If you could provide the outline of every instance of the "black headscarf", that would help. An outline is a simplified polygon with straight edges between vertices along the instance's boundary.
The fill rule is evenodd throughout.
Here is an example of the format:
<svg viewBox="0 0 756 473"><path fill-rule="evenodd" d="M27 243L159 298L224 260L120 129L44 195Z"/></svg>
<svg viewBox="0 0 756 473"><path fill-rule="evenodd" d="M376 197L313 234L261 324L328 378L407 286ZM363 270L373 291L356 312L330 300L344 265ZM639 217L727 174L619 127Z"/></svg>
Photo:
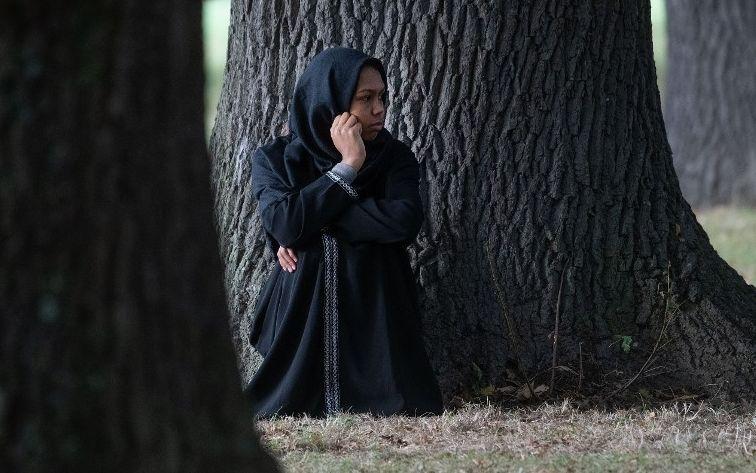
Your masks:
<svg viewBox="0 0 756 473"><path fill-rule="evenodd" d="M277 176L277 188L282 192L300 188L325 173L341 160L340 154L333 144L330 134L330 128L336 116L349 110L362 68L368 65L378 70L386 87L384 97L388 97L388 83L385 70L380 60L355 49L343 47L333 47L324 50L314 56L297 81L289 108L289 133L262 147L268 160L268 166ZM384 126L373 140L365 140L366 160L351 185L362 195L383 174L389 164L391 149L397 142Z"/></svg>

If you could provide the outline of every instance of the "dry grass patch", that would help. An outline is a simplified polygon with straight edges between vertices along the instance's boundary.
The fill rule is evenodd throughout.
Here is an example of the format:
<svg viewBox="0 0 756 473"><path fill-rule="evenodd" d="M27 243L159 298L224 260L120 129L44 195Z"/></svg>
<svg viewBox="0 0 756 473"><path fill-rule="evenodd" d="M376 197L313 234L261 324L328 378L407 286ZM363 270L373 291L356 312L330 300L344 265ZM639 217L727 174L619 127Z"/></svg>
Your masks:
<svg viewBox="0 0 756 473"><path fill-rule="evenodd" d="M509 409L488 405L469 404L440 416L415 418L402 416L378 417L362 414L345 414L325 419L302 417L282 417L258 422L263 442L292 470L381 471L471 471L478 469L537 471L559 471L565 468L583 471L633 471L642 466L647 471L678 471L677 467L698 467L711 463L709 470L738 471L756 471L756 409L752 406L730 406L713 407L705 402L694 403L678 402L654 408L638 407L608 411L597 409L580 409L568 399L560 403L545 403L532 407L523 406ZM649 462L662 468L648 470Z"/></svg>

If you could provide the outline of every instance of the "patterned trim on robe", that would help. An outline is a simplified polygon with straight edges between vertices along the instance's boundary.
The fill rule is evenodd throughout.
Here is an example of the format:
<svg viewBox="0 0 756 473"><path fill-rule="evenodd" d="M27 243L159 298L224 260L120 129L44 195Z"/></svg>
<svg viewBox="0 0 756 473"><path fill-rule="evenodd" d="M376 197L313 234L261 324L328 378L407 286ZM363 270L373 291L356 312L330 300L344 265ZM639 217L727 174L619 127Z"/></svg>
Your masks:
<svg viewBox="0 0 756 473"><path fill-rule="evenodd" d="M355 200L359 198L359 196L357 192L351 184L347 182L340 176L336 173L329 169L325 174L338 184Z"/></svg>
<svg viewBox="0 0 756 473"><path fill-rule="evenodd" d="M324 317L324 335L325 395L326 413L330 415L340 410L340 396L338 367L339 363L338 354L339 350L338 343L339 334L338 297L338 243L335 237L327 232L324 226L322 233L325 267L325 294Z"/></svg>
<svg viewBox="0 0 756 473"><path fill-rule="evenodd" d="M324 334L324 360L326 413L330 415L336 413L341 409L340 402L339 372L339 324L338 301L338 239L330 233L327 225L321 229L322 234L325 276ZM336 172L329 170L325 174L339 185L355 200L359 199L359 194L352 185Z"/></svg>

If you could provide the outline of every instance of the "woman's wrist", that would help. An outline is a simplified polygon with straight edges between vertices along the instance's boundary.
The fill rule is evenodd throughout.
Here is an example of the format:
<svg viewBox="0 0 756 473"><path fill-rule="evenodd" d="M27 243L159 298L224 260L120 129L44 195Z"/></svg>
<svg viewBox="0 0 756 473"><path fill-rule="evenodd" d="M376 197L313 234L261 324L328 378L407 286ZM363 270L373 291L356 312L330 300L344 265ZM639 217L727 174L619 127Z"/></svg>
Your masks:
<svg viewBox="0 0 756 473"><path fill-rule="evenodd" d="M338 175L348 183L351 183L356 176L358 169L354 166L343 160L336 164L331 170Z"/></svg>
<svg viewBox="0 0 756 473"><path fill-rule="evenodd" d="M347 158L342 158L341 163L345 163L343 164L348 165L356 172L359 171L360 168L364 160L358 160Z"/></svg>

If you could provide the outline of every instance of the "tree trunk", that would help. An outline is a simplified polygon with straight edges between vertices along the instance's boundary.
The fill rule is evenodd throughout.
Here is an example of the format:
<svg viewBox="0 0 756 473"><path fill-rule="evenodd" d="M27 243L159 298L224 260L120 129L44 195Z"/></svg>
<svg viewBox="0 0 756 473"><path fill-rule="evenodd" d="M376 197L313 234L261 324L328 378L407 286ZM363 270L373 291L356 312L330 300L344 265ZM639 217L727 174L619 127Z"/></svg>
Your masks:
<svg viewBox="0 0 756 473"><path fill-rule="evenodd" d="M129 1L101 5L16 2L0 7L0 327L1 370L0 389L0 439L3 445L1 471L146 471L184 472L272 470L275 466L261 448L250 424L252 416L241 395L226 311L222 269L213 224L210 167L204 143L201 2Z"/></svg>
<svg viewBox="0 0 756 473"><path fill-rule="evenodd" d="M667 0L668 36L668 70L664 109L670 144L684 197L696 208L725 204L756 205L756 85L756 10L752 0Z"/></svg>
<svg viewBox="0 0 756 473"><path fill-rule="evenodd" d="M282 132L291 90L309 58L327 46L349 45L385 60L389 77L390 104L386 125L396 136L411 145L421 163L426 222L410 252L419 287L426 344L446 398L479 382L500 385L520 373L545 381L553 365L570 366L575 373L559 370L556 387L609 389L608 378L631 379L654 351L654 358L637 382L688 386L735 397L754 395L755 380L756 291L719 257L680 192L663 123L652 50L649 2L531 2L337 2L233 1L227 70L211 144L216 205L237 347L246 380L255 371L254 354L247 341L249 316L260 288L275 260L267 251L250 188L248 158L259 144Z"/></svg>

